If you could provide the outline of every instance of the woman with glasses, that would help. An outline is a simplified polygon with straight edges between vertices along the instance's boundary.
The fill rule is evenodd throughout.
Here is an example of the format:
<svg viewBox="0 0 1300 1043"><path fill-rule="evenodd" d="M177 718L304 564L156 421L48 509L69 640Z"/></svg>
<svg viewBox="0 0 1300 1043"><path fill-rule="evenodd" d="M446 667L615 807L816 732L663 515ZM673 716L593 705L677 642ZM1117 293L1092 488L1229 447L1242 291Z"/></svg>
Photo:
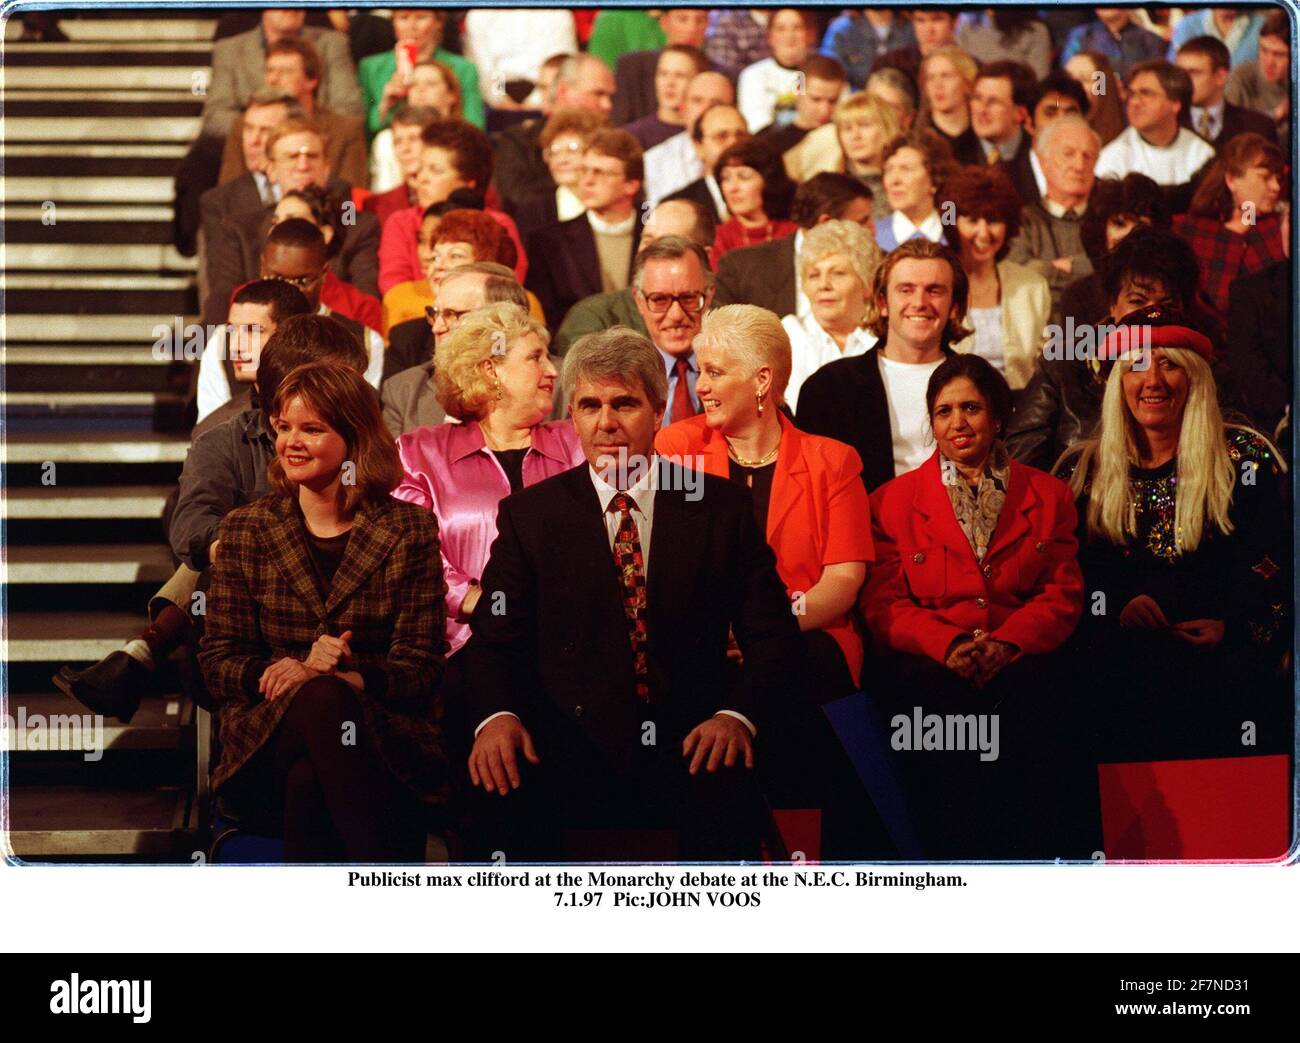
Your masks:
<svg viewBox="0 0 1300 1043"><path fill-rule="evenodd" d="M543 193L526 196L517 202L514 212L520 235L526 241L531 234L545 227L580 216L587 210L576 193L576 187L581 175L583 153L590 138L605 123L600 114L583 109L567 108L554 111L547 119L539 138L543 158L555 187Z"/></svg>
<svg viewBox="0 0 1300 1043"><path fill-rule="evenodd" d="M715 270L721 257L729 250L785 238L794 234L799 227L788 217L796 188L786 172L782 157L759 139L748 139L728 147L714 165L714 174L730 214L728 221L718 226L709 258Z"/></svg>
<svg viewBox="0 0 1300 1043"><path fill-rule="evenodd" d="M549 336L544 326L515 305L502 302L461 315L455 328L439 340L434 353L434 381L440 406L456 423L422 427L403 435L397 443L405 476L392 495L430 510L438 518L446 593L446 634L453 657L469 638L469 620L482 592L479 583L496 531L497 504L505 496L579 464L585 458L571 421L550 422L557 371L548 354Z"/></svg>

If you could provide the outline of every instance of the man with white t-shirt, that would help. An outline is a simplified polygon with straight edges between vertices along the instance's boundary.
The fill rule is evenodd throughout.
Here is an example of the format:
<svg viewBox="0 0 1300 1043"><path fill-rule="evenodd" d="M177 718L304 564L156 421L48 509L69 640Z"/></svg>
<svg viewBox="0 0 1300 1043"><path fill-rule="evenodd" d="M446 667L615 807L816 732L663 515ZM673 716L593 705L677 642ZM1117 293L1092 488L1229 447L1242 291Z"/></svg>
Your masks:
<svg viewBox="0 0 1300 1043"><path fill-rule="evenodd" d="M1127 114L1130 126L1101 150L1095 172L1097 177L1122 177L1129 173L1141 173L1165 187L1187 185L1203 166L1215 157L1213 147L1193 131L1180 124L1180 114L1190 111L1193 98L1192 83L1186 71L1164 59L1139 62L1131 69L1128 84Z"/></svg>
<svg viewBox="0 0 1300 1043"><path fill-rule="evenodd" d="M862 479L869 492L893 478L920 466L934 451L924 393L931 375L951 352L948 344L967 335L962 325L966 313L969 285L958 256L948 246L917 238L904 243L887 256L876 272L867 328L884 342L859 356L832 362L811 375L800 390L797 426L804 431L840 440L856 449L863 462Z"/></svg>

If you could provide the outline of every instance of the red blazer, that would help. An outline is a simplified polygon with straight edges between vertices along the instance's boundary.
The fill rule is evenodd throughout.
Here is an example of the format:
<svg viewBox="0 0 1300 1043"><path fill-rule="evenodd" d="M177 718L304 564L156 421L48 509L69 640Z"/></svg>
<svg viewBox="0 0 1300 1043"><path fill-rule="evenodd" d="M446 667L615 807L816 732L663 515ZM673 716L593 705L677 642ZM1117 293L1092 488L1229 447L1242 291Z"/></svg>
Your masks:
<svg viewBox="0 0 1300 1043"><path fill-rule="evenodd" d="M820 579L825 565L858 561L870 563L874 558L869 502L861 478L862 463L855 449L831 439L801 432L781 415L782 434L767 517L766 537L776 556L778 572L789 593L810 590ZM660 454L724 479L730 474L726 439L700 415L667 426L656 437L656 449ZM864 652L861 638L848 612L825 628L841 648L854 682L858 683Z"/></svg>
<svg viewBox="0 0 1300 1043"><path fill-rule="evenodd" d="M862 609L876 644L884 649L924 655L943 663L952 640L980 629L996 639L1015 644L1024 655L1052 652L1070 636L1081 614L1083 595L1081 572L1077 562L1076 511L1068 486L1047 474L1012 460L1007 496L983 563L977 561L943 488L938 451L925 464L880 486L871 496L877 559L863 594Z"/></svg>

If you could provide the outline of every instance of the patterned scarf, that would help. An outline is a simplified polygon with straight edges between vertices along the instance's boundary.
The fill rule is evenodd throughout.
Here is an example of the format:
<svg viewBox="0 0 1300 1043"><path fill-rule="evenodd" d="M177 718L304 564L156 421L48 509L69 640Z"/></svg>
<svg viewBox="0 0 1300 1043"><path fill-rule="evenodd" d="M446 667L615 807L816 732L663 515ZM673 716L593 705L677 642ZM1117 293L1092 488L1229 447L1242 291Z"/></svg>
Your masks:
<svg viewBox="0 0 1300 1043"><path fill-rule="evenodd" d="M941 455L940 463L942 479L957 520L978 561L982 562L995 529L1007 494L1010 466L1008 455L1000 443L996 443L987 460L978 488L973 490L962 476L954 463Z"/></svg>

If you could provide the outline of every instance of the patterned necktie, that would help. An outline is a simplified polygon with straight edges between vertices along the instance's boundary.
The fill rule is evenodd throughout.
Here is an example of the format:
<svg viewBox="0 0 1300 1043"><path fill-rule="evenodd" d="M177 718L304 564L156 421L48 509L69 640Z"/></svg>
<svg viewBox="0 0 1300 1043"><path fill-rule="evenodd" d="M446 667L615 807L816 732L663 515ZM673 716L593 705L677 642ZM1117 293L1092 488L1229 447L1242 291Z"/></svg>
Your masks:
<svg viewBox="0 0 1300 1043"><path fill-rule="evenodd" d="M678 359L675 366L676 384L673 395L671 415L672 422L676 422L696 415L696 410L690 396L687 375L689 371L689 365L686 359Z"/></svg>
<svg viewBox="0 0 1300 1043"><path fill-rule="evenodd" d="M647 597L644 563L637 526L631 514L634 503L630 496L619 492L611 500L607 510L621 514L613 550L615 561L619 571L624 607L633 659L637 696L643 701L649 701L648 667L647 663L648 635L646 616Z"/></svg>
<svg viewBox="0 0 1300 1043"><path fill-rule="evenodd" d="M1212 142L1213 138L1211 134L1211 121L1210 114L1207 109L1202 109L1198 122L1197 131L1206 141Z"/></svg>

